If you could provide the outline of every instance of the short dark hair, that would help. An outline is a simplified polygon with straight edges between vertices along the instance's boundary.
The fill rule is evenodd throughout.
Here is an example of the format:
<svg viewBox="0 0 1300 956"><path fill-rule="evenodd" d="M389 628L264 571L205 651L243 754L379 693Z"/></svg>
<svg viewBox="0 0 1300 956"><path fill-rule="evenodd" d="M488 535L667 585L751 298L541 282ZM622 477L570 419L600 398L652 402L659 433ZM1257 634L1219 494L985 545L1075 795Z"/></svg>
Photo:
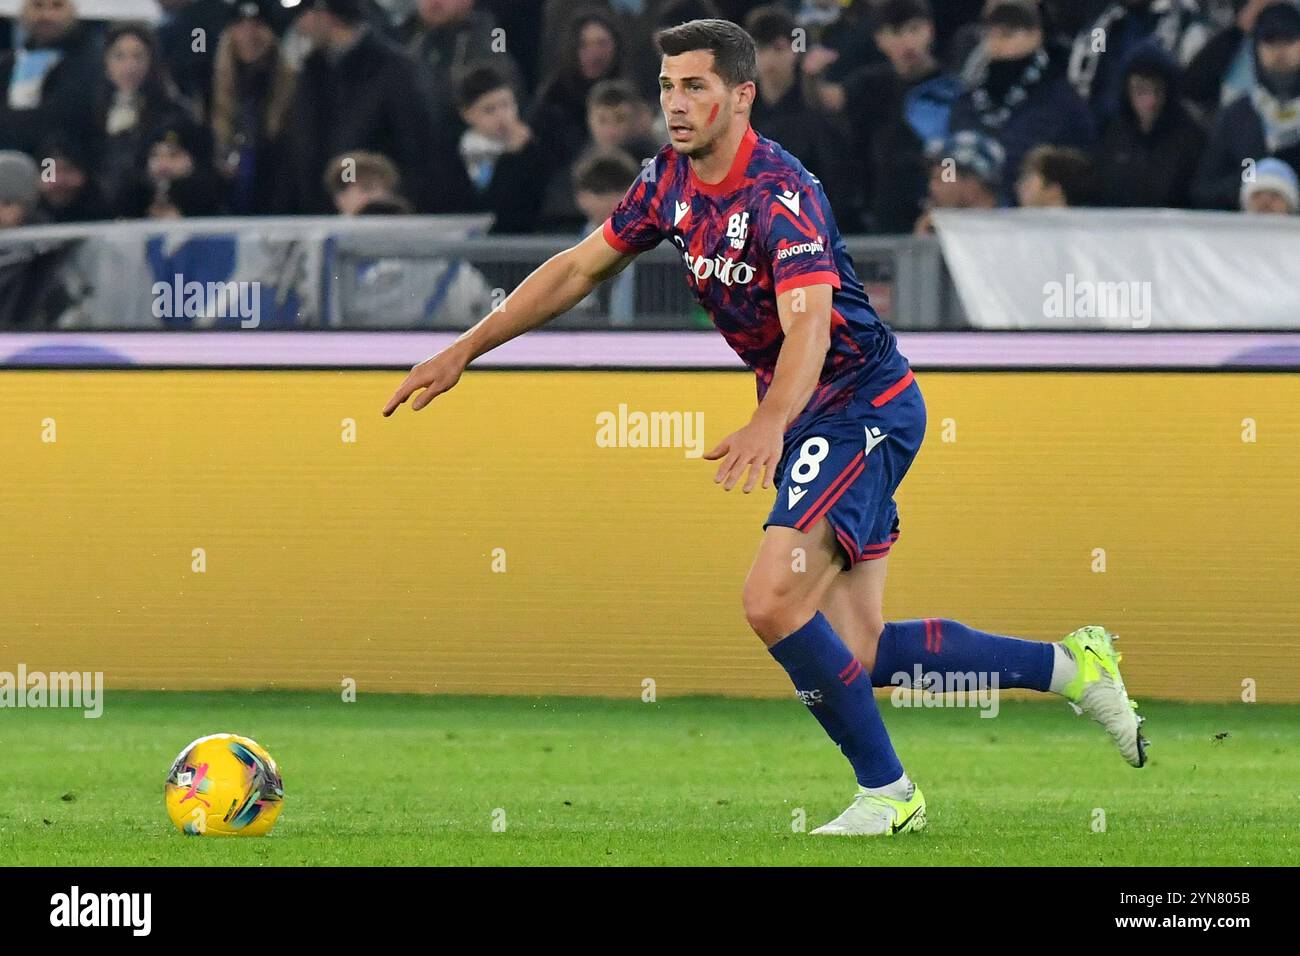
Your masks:
<svg viewBox="0 0 1300 956"><path fill-rule="evenodd" d="M753 9L745 19L745 28L757 45L764 47L780 42L788 44L792 42L793 32L797 26L796 20L785 7L775 4L768 4Z"/></svg>
<svg viewBox="0 0 1300 956"><path fill-rule="evenodd" d="M1037 4L1031 0L997 0L985 10L981 18L982 25L986 27L998 27L1011 30L1033 31L1042 29L1042 18Z"/></svg>
<svg viewBox="0 0 1300 956"><path fill-rule="evenodd" d="M1022 165L1022 172L1037 172L1047 184L1059 186L1069 206L1087 205L1094 194L1095 180L1095 170L1092 160L1084 153L1076 149L1049 145L1039 145L1027 154Z"/></svg>
<svg viewBox="0 0 1300 956"><path fill-rule="evenodd" d="M900 28L908 23L919 20L933 22L933 12L928 0L883 0L871 13L871 28L874 33L889 28Z"/></svg>
<svg viewBox="0 0 1300 956"><path fill-rule="evenodd" d="M584 191L600 194L626 191L641 171L635 159L624 150L592 151L574 166L573 179L575 191Z"/></svg>
<svg viewBox="0 0 1300 956"><path fill-rule="evenodd" d="M463 111L469 108L480 98L503 88L513 88L510 79L505 72L492 63L479 62L469 66L455 79L455 102L458 109Z"/></svg>
<svg viewBox="0 0 1300 956"><path fill-rule="evenodd" d="M601 80L595 84L588 95L586 104L588 110L599 107L607 107L612 108L627 105L633 105L644 102L637 89L630 81L622 79Z"/></svg>
<svg viewBox="0 0 1300 956"><path fill-rule="evenodd" d="M706 50L714 54L714 71L732 88L745 82L757 82L757 63L754 39L734 22L721 19L697 19L655 33L656 46L662 55L675 56L697 50Z"/></svg>

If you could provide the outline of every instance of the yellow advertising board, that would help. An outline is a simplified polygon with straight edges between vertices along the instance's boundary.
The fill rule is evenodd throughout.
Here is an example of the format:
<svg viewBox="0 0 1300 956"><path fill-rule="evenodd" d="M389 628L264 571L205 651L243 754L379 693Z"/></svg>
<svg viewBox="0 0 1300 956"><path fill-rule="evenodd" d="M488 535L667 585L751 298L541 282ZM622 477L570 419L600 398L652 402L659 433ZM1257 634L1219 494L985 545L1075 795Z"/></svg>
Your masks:
<svg viewBox="0 0 1300 956"><path fill-rule="evenodd" d="M0 376L0 595L0 669L103 671L109 688L336 687L350 677L362 690L464 693L639 695L650 680L659 694L787 695L788 680L745 626L739 594L772 493L721 492L700 452L746 421L755 401L752 376L729 372L473 371L423 413L378 414L401 373L366 371L17 371ZM994 632L1051 640L1084 623L1101 623L1122 636L1126 676L1134 697L1235 701L1253 680L1260 700L1300 702L1300 544L1300 374L1191 372L919 372L930 418L926 442L898 497L902 534L890 558L886 618L947 617Z"/></svg>

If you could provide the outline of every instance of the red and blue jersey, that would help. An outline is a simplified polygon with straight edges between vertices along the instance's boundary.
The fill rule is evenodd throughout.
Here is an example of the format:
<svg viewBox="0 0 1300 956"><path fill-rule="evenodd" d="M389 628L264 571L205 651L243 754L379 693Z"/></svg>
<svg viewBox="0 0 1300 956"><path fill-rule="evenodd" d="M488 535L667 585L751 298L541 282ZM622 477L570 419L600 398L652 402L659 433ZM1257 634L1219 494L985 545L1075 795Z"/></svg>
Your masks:
<svg viewBox="0 0 1300 956"><path fill-rule="evenodd" d="M833 286L831 344L814 395L791 429L815 416L843 409L858 395L882 405L913 380L907 361L897 350L895 337L875 312L856 274L821 185L793 155L749 128L726 177L716 185L699 181L686 158L667 145L644 170L604 226L605 241L624 254L643 253L669 238L680 252L695 296L734 351L756 375L760 402L770 385L784 338L776 298L785 291L820 284Z"/></svg>

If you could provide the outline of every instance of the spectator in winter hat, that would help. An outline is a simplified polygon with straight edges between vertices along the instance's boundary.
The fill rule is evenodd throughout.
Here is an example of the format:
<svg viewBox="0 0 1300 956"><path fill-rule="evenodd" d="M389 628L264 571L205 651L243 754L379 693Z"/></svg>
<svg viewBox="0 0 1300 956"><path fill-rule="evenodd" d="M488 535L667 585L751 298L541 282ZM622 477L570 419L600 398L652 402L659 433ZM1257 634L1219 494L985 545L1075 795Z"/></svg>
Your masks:
<svg viewBox="0 0 1300 956"><path fill-rule="evenodd" d="M0 230L34 224L42 220L38 214L39 186L39 171L35 162L23 152L0 150Z"/></svg>
<svg viewBox="0 0 1300 956"><path fill-rule="evenodd" d="M1284 161L1273 158L1265 158L1258 163L1253 177L1243 183L1241 193L1241 207L1243 211L1251 213L1280 214L1296 214L1300 209L1300 182L1295 171Z"/></svg>
<svg viewBox="0 0 1300 956"><path fill-rule="evenodd" d="M998 194L1004 179L1005 155L999 143L991 137L971 131L961 131L930 151L929 192L925 210L914 227L914 234L925 235L934 232L930 214L932 210L962 208L992 209L999 205Z"/></svg>

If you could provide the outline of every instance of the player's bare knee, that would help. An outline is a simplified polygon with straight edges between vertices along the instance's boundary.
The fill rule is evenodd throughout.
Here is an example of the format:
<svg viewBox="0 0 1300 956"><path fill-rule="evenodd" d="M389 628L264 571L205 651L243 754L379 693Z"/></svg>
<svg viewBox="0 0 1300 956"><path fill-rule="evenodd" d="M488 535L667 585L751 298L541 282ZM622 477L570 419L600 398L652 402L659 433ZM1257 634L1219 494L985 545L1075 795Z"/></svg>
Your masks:
<svg viewBox="0 0 1300 956"><path fill-rule="evenodd" d="M747 583L743 596L743 604L747 621L757 636L770 646L803 626L815 614L815 608L809 608L793 593Z"/></svg>

